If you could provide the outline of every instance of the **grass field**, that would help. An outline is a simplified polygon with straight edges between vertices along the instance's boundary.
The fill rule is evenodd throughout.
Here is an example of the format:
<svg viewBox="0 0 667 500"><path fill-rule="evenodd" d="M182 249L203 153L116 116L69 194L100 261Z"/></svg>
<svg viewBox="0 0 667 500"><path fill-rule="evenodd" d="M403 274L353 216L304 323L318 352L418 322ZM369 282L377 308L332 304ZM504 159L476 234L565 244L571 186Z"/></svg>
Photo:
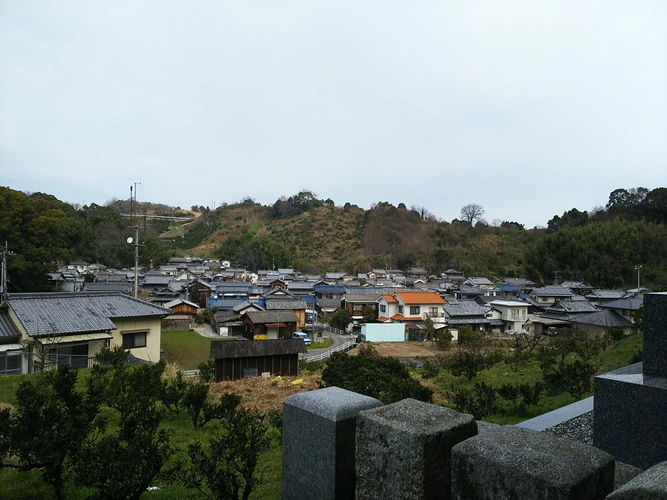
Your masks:
<svg viewBox="0 0 667 500"><path fill-rule="evenodd" d="M177 365L180 369L187 370L196 369L199 364L207 360L210 354L210 347L211 339L200 335L191 329L186 331L174 331L162 332L161 342L162 356L168 363Z"/></svg>

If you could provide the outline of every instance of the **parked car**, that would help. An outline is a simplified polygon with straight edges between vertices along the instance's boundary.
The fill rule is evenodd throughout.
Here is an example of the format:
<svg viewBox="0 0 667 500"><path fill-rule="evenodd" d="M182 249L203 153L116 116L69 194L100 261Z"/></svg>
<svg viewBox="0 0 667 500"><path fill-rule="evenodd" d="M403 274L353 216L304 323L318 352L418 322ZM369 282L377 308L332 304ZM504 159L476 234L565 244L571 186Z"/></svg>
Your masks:
<svg viewBox="0 0 667 500"><path fill-rule="evenodd" d="M311 345L311 340L307 333L298 331L293 333L293 338L299 338L303 340L306 346L307 346Z"/></svg>

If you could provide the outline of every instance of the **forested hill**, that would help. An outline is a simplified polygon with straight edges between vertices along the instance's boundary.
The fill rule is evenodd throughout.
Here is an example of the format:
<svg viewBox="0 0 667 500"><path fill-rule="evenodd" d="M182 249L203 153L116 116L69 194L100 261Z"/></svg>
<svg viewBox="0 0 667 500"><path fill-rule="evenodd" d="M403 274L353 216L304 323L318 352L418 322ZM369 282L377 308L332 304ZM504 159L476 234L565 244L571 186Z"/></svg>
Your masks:
<svg viewBox="0 0 667 500"><path fill-rule="evenodd" d="M373 268L393 268L424 267L433 275L454 267L469 276L485 276L498 279L508 276L523 276L542 283L551 283L557 270L560 280L581 280L599 287L632 287L636 280L635 264L642 264L642 283L659 289L667 286L667 188L652 189L617 189L611 193L605 207L590 213L573 209L552 219L544 229L526 229L517 221L495 221L491 226L481 218L482 213L462 212L461 220L439 221L424 207L395 206L380 201L367 211L354 205L336 206L332 200L321 200L308 191L277 200L273 206L260 205L249 198L211 210L196 206L201 213L192 223L142 220L141 263L158 265L175 255L228 259L233 265L253 270L294 267L306 273L323 273L327 271L366 272ZM29 195L0 187L0 236L17 255L9 258L10 277L14 286L23 291L43 287L42 273L71 260L98 261L110 267L127 267L133 264L132 247L126 244L129 222L119 214L127 212L127 201L115 201L105 206L73 207L41 192ZM140 204L138 213L169 215L186 215L190 213L159 204Z"/></svg>

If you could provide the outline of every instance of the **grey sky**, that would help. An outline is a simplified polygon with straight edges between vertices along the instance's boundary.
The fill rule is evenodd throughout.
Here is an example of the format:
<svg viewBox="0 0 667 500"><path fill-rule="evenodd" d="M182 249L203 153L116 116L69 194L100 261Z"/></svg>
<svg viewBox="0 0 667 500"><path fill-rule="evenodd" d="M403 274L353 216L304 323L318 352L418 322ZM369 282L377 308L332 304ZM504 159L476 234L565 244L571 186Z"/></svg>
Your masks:
<svg viewBox="0 0 667 500"><path fill-rule="evenodd" d="M437 216L451 222L466 203L482 204L487 219L515 220L533 228L574 207L584 211L605 203L615 188L667 186L667 1L552 1L316 2L261 1L71 0L38 1L0 0L0 184L19 190L48 192L70 203L101 204L112 198L128 198L130 185L140 180L138 199L184 207L230 203L249 196L266 205L306 188L341 205L347 201L365 208L378 201L425 206Z"/></svg>

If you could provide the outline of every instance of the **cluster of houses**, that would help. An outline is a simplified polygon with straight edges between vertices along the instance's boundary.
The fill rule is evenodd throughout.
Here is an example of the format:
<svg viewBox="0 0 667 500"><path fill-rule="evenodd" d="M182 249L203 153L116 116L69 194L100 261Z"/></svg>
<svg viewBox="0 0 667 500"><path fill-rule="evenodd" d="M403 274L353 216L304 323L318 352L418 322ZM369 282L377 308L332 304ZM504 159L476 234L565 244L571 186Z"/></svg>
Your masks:
<svg viewBox="0 0 667 500"><path fill-rule="evenodd" d="M133 360L148 362L160 359L160 336L162 330L186 330L205 309L211 312L211 325L221 337L269 341L261 347L265 350L271 345L279 361L302 351L304 342L291 342L295 331L314 331L313 326L325 323L339 310L347 310L352 320L348 332L359 332L365 323L404 326L406 339L423 340L429 331L446 328L456 337L458 329L467 325L480 332L504 335L520 332L540 334L562 327L575 326L594 335L615 328L629 333L635 330L634 322L647 289L623 290L599 290L578 281L543 287L523 278L507 278L494 282L484 277L467 277L453 269L434 277L421 267L407 270L377 269L354 276L339 272L327 273L323 276L305 275L294 269L261 270L255 273L233 268L226 261L207 261L195 258L172 258L167 265L135 275L134 270L110 270L101 265L74 262L50 276L58 292L5 295L0 304L0 374L30 373L51 364L67 362L75 366L87 366L102 347L120 345L130 350ZM220 343L211 352L224 358L226 351L245 351L232 343ZM239 365L234 373L243 373L244 367ZM274 341L290 340L282 345Z"/></svg>

